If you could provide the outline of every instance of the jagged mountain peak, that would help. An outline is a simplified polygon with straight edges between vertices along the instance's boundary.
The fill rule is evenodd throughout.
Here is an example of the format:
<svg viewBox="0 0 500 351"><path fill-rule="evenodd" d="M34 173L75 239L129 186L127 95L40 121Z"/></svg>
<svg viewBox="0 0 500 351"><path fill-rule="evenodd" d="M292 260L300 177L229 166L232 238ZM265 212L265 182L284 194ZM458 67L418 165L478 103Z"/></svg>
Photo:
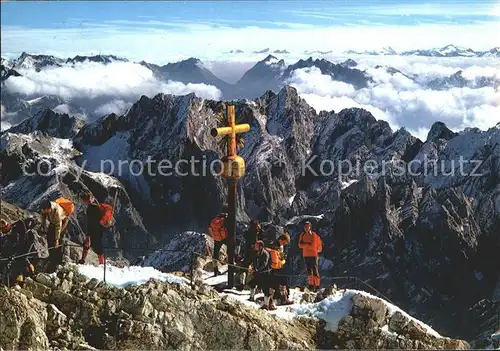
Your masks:
<svg viewBox="0 0 500 351"><path fill-rule="evenodd" d="M360 127L369 126L379 123L383 123L386 121L377 121L373 115L367 110L362 108L353 107L355 108L346 108L340 111L337 115L339 120L347 124L352 125L356 125Z"/></svg>
<svg viewBox="0 0 500 351"><path fill-rule="evenodd" d="M129 61L125 58L123 58L113 55L109 54L111 55L97 54L99 55L85 56L78 55L72 58L68 58L65 63L72 63L72 64L76 63L91 62L107 64L118 61L119 62L125 62Z"/></svg>
<svg viewBox="0 0 500 351"><path fill-rule="evenodd" d="M258 50L253 51L254 54L259 54L268 53L270 50L270 48L264 48L266 49Z"/></svg>
<svg viewBox="0 0 500 351"><path fill-rule="evenodd" d="M289 54L290 52L288 50L284 49L276 49L278 50L274 50L273 53L278 54Z"/></svg>
<svg viewBox="0 0 500 351"><path fill-rule="evenodd" d="M192 68L199 67L202 65L202 61L199 59L194 57L190 57L190 58L176 62L172 63L169 63L162 67L173 67Z"/></svg>
<svg viewBox="0 0 500 351"><path fill-rule="evenodd" d="M346 67L355 67L359 64L354 60L350 59L348 59L343 62L340 64Z"/></svg>
<svg viewBox="0 0 500 351"><path fill-rule="evenodd" d="M24 51L19 57L19 58L13 61L14 65L13 68L18 69L22 68L23 69L34 69L38 71L45 67L50 66L54 66L59 67L65 62L61 59L51 55L37 54L30 54Z"/></svg>
<svg viewBox="0 0 500 351"><path fill-rule="evenodd" d="M38 131L42 132L49 136L62 139L74 137L85 124L84 120L79 118L70 116L64 113L55 113L52 109L46 108L38 112L31 118L25 120L21 123L9 129L8 132L13 133L29 134Z"/></svg>
<svg viewBox="0 0 500 351"><path fill-rule="evenodd" d="M19 60L23 60L29 57L37 59L57 59L57 58L51 55L41 54L31 54L26 52L22 52L18 59Z"/></svg>
<svg viewBox="0 0 500 351"><path fill-rule="evenodd" d="M271 54L267 55L269 56L265 56L267 57L261 61L267 62L265 61L277 60L279 59Z"/></svg>
<svg viewBox="0 0 500 351"><path fill-rule="evenodd" d="M278 90L281 85L280 77L285 69L286 65L283 59L279 60L276 56L270 54L262 60L258 62L241 77L236 84L237 88L243 91L245 90L249 92L254 98L259 97L262 93L262 91L271 90Z"/></svg>
<svg viewBox="0 0 500 351"><path fill-rule="evenodd" d="M435 122L432 126L428 133L427 137L426 142L434 142L440 139L450 140L458 134L452 131L447 127L445 123L441 122Z"/></svg>

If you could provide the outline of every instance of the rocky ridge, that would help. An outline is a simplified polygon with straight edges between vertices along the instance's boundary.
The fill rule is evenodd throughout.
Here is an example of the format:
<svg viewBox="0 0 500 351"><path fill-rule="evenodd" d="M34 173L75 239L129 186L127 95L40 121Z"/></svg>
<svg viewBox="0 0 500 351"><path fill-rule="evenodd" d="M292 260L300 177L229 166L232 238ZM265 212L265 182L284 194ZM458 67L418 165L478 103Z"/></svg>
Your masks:
<svg viewBox="0 0 500 351"><path fill-rule="evenodd" d="M78 272L75 265L67 265L51 275L40 273L35 278L26 280L23 288L12 288L0 287L0 319L5 327L0 330L0 346L6 349L163 349L167 348L182 349L279 349L354 348L404 348L464 349L469 345L463 341L446 338L436 338L400 313L395 313L388 319L388 311L382 302L359 295L353 295L351 313L340 321L337 331L333 332L325 330L325 321L303 317L290 320L277 319L263 311L249 308L227 297L221 297L212 288L202 285L193 290L189 286L179 283L168 283L152 280L143 285L118 288L104 284L95 279L89 279ZM379 328L383 325L389 326L386 332Z"/></svg>

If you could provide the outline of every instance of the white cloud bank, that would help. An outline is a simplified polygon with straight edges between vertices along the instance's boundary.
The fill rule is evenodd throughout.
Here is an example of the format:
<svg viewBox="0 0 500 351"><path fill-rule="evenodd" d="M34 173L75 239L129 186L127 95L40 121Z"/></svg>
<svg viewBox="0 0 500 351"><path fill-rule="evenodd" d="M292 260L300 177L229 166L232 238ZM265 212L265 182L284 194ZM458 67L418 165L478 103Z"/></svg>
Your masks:
<svg viewBox="0 0 500 351"><path fill-rule="evenodd" d="M0 107L0 131L3 131L9 129L12 125L8 122L5 120L10 117L11 113L6 112L5 109L4 105L2 104Z"/></svg>
<svg viewBox="0 0 500 351"><path fill-rule="evenodd" d="M416 136L425 140L428 130L434 122L441 121L447 124L450 129L459 130L469 127L477 127L481 129L486 129L497 124L500 119L500 88L486 87L478 89L464 88L454 88L442 91L437 91L424 88L410 79L399 73L392 75L388 74L383 68L375 69L370 69L370 73L374 78L375 82L371 87L356 90L352 85L332 80L330 76L322 75L318 68L313 68L296 70L290 79L289 84L295 87L304 99L317 110L333 110L337 112L344 108L357 107L364 108L371 112L375 118L388 121L393 128L405 127Z"/></svg>
<svg viewBox="0 0 500 351"><path fill-rule="evenodd" d="M66 101L77 99L97 99L103 96L112 98L94 111L99 114L112 112L119 113L126 109L142 95L151 97L159 93L165 93L179 95L194 93L199 97L211 99L219 99L222 94L220 90L214 86L203 84L185 84L173 81L163 82L155 78L152 71L141 65L129 62L116 62L106 65L98 63L87 62L61 67L50 67L37 72L33 70L20 69L21 77L11 77L5 81L5 88L11 92L24 94L29 96L54 95L61 97Z"/></svg>

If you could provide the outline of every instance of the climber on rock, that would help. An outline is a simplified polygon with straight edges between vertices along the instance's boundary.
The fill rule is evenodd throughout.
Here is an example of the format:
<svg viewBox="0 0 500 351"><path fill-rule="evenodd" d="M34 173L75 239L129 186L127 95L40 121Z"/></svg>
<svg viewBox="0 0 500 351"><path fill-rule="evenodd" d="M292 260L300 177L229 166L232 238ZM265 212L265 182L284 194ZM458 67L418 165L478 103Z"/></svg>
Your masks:
<svg viewBox="0 0 500 351"><path fill-rule="evenodd" d="M50 251L49 258L50 263L48 270L51 272L55 271L57 265L61 264L63 260L63 251L61 245L60 247L61 242L66 240L66 232L70 217L74 211L74 205L72 201L63 198L59 198L54 201L45 200L42 204L42 211L41 215L42 231L46 233L47 237L47 243Z"/></svg>
<svg viewBox="0 0 500 351"><path fill-rule="evenodd" d="M3 220L2 221L1 230L5 238L2 248L2 254L7 257L12 256L27 255L25 254L33 253L33 255L28 255L13 261L10 270L14 275L17 282L22 285L25 277L32 277L35 273L35 268L32 262L34 257L38 255L38 249L35 245L35 240L38 236L34 229L37 223L36 218L31 216L27 218L19 220L11 224Z"/></svg>
<svg viewBox="0 0 500 351"><path fill-rule="evenodd" d="M244 284L247 273L247 270L253 261L255 252L254 249L254 245L258 240L262 240L262 231L260 221L256 219L252 219L249 224L249 227L244 234L244 247L242 248L243 252L243 260L238 264L242 267L240 277L240 286Z"/></svg>
<svg viewBox="0 0 500 351"><path fill-rule="evenodd" d="M223 211L212 219L209 226L209 231L214 241L214 248L212 257L213 259L213 263L214 277L220 274L218 262L220 255L220 250L224 244L227 248L227 243L228 231L225 225L225 222L228 217L228 207L225 205L222 210Z"/></svg>
<svg viewBox="0 0 500 351"><path fill-rule="evenodd" d="M307 221L304 224L304 230L299 236L299 248L302 249L302 254L304 258L307 270L308 278L309 289L312 291L318 291L320 286L319 264L318 263L319 258L318 256L322 249L322 242L318 234L312 231L312 227L311 222Z"/></svg>
<svg viewBox="0 0 500 351"><path fill-rule="evenodd" d="M263 241L259 240L254 245L255 256L250 270L253 274L253 278L249 284L251 289L249 301L255 301L255 295L257 286L264 291L264 303L261 308L263 309L274 310L276 309L272 297L274 294L274 289L270 288L270 283L269 276L271 269L271 260L269 252L265 250Z"/></svg>
<svg viewBox="0 0 500 351"><path fill-rule="evenodd" d="M293 304L293 301L289 300L288 296L289 294L287 288L287 278L285 274L286 257L285 248L290 242L290 235L286 232L279 236L269 247L271 255L272 265L272 269L270 275L270 281L272 284L272 288L275 289L277 296L272 296L272 298L279 297L280 299L281 305L289 305ZM273 260L273 254L278 257Z"/></svg>
<svg viewBox="0 0 500 351"><path fill-rule="evenodd" d="M243 262L243 267L248 267L252 263L254 254L254 244L259 240L263 239L262 235L263 235L261 227L260 220L254 219L250 221L248 230L244 233L245 243L245 258Z"/></svg>
<svg viewBox="0 0 500 351"><path fill-rule="evenodd" d="M244 289L247 269L244 269L249 267L243 267L244 255L244 251L243 244L240 239L236 239L235 253L234 254L236 269L235 267L236 279L237 283L238 281L237 287L236 285L237 290L242 291Z"/></svg>
<svg viewBox="0 0 500 351"><path fill-rule="evenodd" d="M98 256L99 264L104 264L103 239L103 234L105 229L101 224L102 213L99 205L91 192L85 192L80 195L80 199L86 207L86 235L83 247L82 256L79 262L81 264L85 264L90 247Z"/></svg>

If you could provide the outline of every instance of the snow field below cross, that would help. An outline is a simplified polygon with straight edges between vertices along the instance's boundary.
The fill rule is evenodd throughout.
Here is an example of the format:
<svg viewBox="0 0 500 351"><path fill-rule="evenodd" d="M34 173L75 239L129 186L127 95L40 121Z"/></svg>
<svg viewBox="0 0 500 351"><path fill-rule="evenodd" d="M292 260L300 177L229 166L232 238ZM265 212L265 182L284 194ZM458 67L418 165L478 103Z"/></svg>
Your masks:
<svg viewBox="0 0 500 351"><path fill-rule="evenodd" d="M188 285L190 282L185 278L176 276L176 275L161 272L151 267L146 267L132 266L120 268L107 264L106 267L106 283L121 288L131 285L140 285L146 283L151 279L156 279L167 283ZM91 265L82 265L78 264L78 271L85 276L102 281L104 277L104 266L102 265L97 266Z"/></svg>
<svg viewBox="0 0 500 351"><path fill-rule="evenodd" d="M390 316L398 311L406 317L420 325L429 334L438 338L443 337L429 326L408 314L396 306L378 297L361 290L348 289L336 291L331 295L319 302L311 303L304 302L303 298L305 293L296 288L291 288L289 298L295 303L287 306L276 305L277 309L273 311L264 311L269 314L285 320L291 320L297 317L305 317L322 319L327 323L325 328L330 331L335 332L340 321L350 313L353 306L352 297L357 294L381 301L386 305ZM106 264L106 283L122 288L131 285L141 285L153 278L167 283L189 285L191 280L168 273L161 272L151 267L130 266L121 268ZM250 294L249 290L226 289L218 294L222 297L235 300L250 308L260 309L265 294L256 294L255 298L256 302L249 301ZM203 284L213 286L222 284L227 281L227 265L220 267L220 271L225 273L214 277L212 272L200 271ZM82 275L102 281L104 277L104 266L78 265L78 270ZM397 336L397 334L391 331L387 324L380 329L387 335Z"/></svg>

